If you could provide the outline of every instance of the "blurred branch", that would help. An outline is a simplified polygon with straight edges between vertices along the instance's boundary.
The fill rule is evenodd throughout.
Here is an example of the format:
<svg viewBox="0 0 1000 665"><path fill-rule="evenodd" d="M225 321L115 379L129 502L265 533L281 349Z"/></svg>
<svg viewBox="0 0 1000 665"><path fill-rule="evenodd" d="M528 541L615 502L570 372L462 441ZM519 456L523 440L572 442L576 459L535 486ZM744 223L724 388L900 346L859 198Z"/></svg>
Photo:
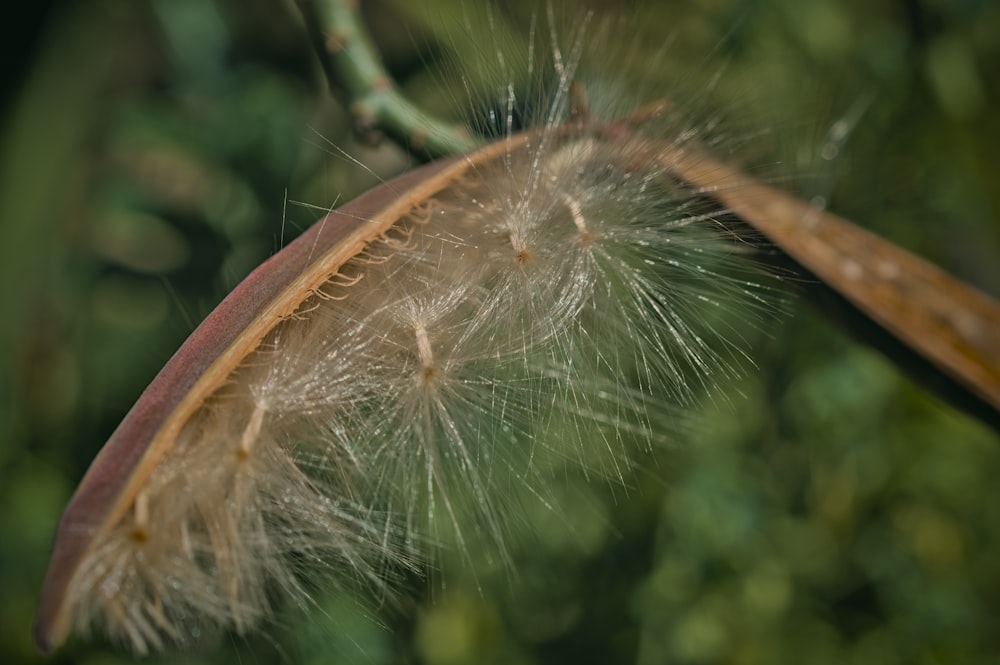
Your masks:
<svg viewBox="0 0 1000 665"><path fill-rule="evenodd" d="M358 135L369 140L377 140L378 132L384 132L394 141L421 155L435 158L469 151L477 145L464 127L448 124L425 113L400 94L378 55L361 18L357 0L302 0L306 6L303 12L314 36L320 36L322 45L320 56L333 88L342 88Z"/></svg>

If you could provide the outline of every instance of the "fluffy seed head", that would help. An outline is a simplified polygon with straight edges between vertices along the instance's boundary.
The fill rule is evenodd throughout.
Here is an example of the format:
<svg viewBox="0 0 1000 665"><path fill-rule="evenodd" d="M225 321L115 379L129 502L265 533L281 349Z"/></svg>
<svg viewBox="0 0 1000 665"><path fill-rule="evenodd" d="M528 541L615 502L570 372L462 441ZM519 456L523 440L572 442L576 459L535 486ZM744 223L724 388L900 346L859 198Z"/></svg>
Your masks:
<svg viewBox="0 0 1000 665"><path fill-rule="evenodd" d="M141 653L224 630L249 631L272 611L275 596L307 603L315 570L334 570L381 590L388 570L426 558L433 541L464 549L472 539L489 541L503 558L508 532L523 497L545 497L545 474L570 466L618 482L626 481L628 442L649 446L668 435L669 417L730 371L741 352L739 324L719 313L760 305L751 264L724 223L725 210L679 183L660 158L666 150L702 141L683 115L666 109L629 114L619 101L609 110L584 102L589 81L581 64L587 36L579 33L565 54L553 43L535 130L509 135L523 106L511 87L500 92L502 136L493 145L391 182L331 215L259 269L199 328L142 398L90 472L63 521L41 615L40 636L46 644L96 623Z"/></svg>

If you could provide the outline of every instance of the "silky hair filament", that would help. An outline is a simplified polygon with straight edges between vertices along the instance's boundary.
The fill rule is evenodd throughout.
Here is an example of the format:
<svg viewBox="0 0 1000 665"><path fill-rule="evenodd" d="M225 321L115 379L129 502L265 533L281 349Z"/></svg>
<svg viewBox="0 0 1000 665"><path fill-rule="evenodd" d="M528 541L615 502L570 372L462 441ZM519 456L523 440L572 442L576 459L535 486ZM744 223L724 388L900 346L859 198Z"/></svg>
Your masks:
<svg viewBox="0 0 1000 665"><path fill-rule="evenodd" d="M710 132L673 103L633 104L607 94L592 99L584 59L589 30L581 27L564 54L556 36L533 128L517 132L512 119L523 103L510 88L501 92L501 136L468 154L437 161L382 185L327 215L248 276L195 331L151 383L95 460L62 518L38 616L38 644L52 650L72 632L98 627L139 654L192 643L220 631L251 632L273 612L276 596L307 604L316 578L350 578L379 593L391 593L392 568L420 568L440 545L466 550L473 538L491 543L502 562L521 500L540 500L558 511L546 493L546 474L570 467L612 483L628 484L631 448L647 449L668 438L680 413L747 360L742 331L769 302L751 253L727 222L727 210L676 176L672 155L690 162L712 146Z"/></svg>

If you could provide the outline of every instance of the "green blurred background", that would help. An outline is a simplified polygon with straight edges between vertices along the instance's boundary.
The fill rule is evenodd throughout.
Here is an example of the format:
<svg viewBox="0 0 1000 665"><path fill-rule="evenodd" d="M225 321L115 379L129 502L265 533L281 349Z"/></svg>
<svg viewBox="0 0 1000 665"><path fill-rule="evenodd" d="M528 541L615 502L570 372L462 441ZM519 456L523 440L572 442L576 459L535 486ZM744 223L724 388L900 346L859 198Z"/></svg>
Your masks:
<svg viewBox="0 0 1000 665"><path fill-rule="evenodd" d="M886 362L792 299L783 320L760 333L752 353L758 366L671 448L656 451L629 491L568 479L560 489L580 511L532 517L539 540L516 551L516 572L448 565L399 601L380 607L332 593L310 617L286 615L263 637L225 639L217 646L151 662L334 663L1000 663L1000 438L916 388ZM393 145L359 145L343 108L329 98L294 2L275 0L84 0L58 3L39 22L8 22L5 32L38 40L5 38L12 75L0 138L0 376L0 663L41 662L31 642L31 623L57 518L88 463L149 380L202 316L246 273L321 214L294 201L328 207L415 163ZM634 65L670 40L661 72L690 92L724 71L711 96L733 108L741 126L766 129L782 158L772 169L805 196L824 196L832 209L936 261L994 294L1000 293L1000 5L986 0L724 0L630 3L553 1L557 13L641 14ZM463 16L479 16L477 2L382 0L363 7L390 70L413 101L457 121L468 111L452 64L492 57L491 48L522 48L535 6L510 0L494 8L496 37L458 29ZM96 640L72 642L48 662L102 664L129 662L129 656ZM828 126L864 108L854 132L831 161L820 157ZM574 538L546 537L545 519L569 522ZM330 146L336 146L369 167L361 169Z"/></svg>

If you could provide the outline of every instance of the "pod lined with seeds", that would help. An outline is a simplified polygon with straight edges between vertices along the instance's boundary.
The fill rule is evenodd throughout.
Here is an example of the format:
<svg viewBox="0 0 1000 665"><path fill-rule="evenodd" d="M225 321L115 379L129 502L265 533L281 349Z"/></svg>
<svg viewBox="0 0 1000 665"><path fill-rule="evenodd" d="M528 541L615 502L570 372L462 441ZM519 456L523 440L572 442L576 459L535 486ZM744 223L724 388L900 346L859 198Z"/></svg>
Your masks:
<svg viewBox="0 0 1000 665"><path fill-rule="evenodd" d="M619 481L624 477L624 438L647 445L664 434L654 420L689 400L738 354L738 330L717 330L699 310L727 310L736 303L759 305L751 264L730 241L717 205L684 189L647 149L650 131L662 136L664 119L653 116L616 124L570 115L570 72L566 72L547 125L399 177L330 214L251 274L197 329L146 390L88 471L60 524L37 624L37 640L44 649L55 648L71 632L97 625L141 653L218 630L248 631L269 614L275 593L305 598L303 570L337 571L380 587L386 565L407 565L426 556L427 543L448 530L463 547L463 523L503 549L518 485L542 494L541 469L570 463Z"/></svg>

